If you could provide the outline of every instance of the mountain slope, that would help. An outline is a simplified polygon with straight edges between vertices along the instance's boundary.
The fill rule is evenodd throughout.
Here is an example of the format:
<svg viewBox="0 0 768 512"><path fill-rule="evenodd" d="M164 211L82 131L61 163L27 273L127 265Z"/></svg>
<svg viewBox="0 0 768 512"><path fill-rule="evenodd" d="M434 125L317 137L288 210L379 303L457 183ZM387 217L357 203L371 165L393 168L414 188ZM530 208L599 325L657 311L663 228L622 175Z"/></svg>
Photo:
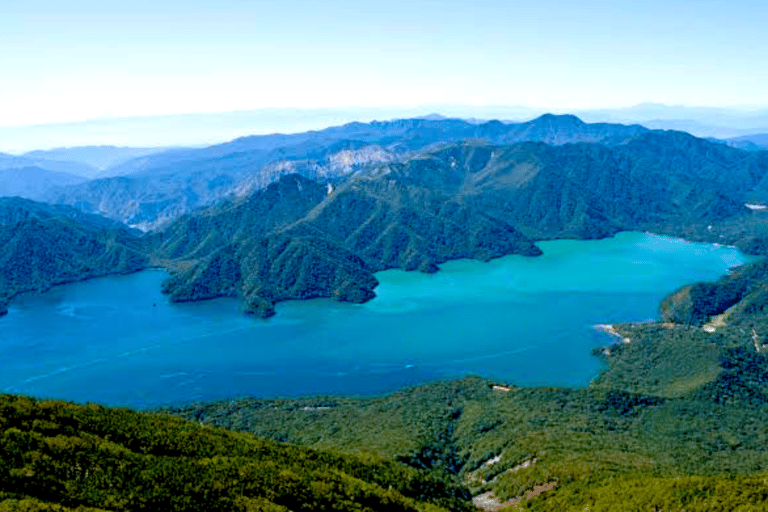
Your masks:
<svg viewBox="0 0 768 512"><path fill-rule="evenodd" d="M44 290L54 285L108 274L133 272L147 266L148 260L135 233L109 220L84 214L72 208L51 206L16 198L0 199L0 313L5 313L7 301L17 294L26 291Z"/></svg>
<svg viewBox="0 0 768 512"><path fill-rule="evenodd" d="M450 195L402 184L385 184L373 179L370 184L356 180L329 193L327 187L296 175L286 177L225 210L214 208L175 222L163 235L154 239L159 245L158 253L164 257L195 260L195 267L170 279L165 288L173 300L190 300L225 295L239 295L245 298L247 310L263 315L272 314L274 302L287 299L331 296L341 300L359 302L373 298L372 289L378 284L372 272L393 267L434 271L437 263L460 257L490 258L508 253L540 254L534 245L512 227L451 199Z"/></svg>
<svg viewBox="0 0 768 512"><path fill-rule="evenodd" d="M711 510L715 497L723 509L764 510L765 487L751 488L764 477L768 456L766 431L761 427L768 418L768 356L758 351L735 328L716 333L653 323L616 327L630 341L609 346L599 351L610 367L587 389L523 388L471 377L459 381L427 384L381 397L310 397L268 400L250 399L173 407L168 412L196 421L317 448L331 448L349 453L380 453L418 468L443 471L461 478L484 503L497 504L540 490L523 506L535 510L583 510L601 504L600 510L646 510L646 498L664 510ZM621 489L637 485L636 493L614 495ZM677 480L679 488L670 495L659 491L674 489Z"/></svg>
<svg viewBox="0 0 768 512"><path fill-rule="evenodd" d="M319 149L316 155L305 155L301 161L281 161L285 152L278 150L276 155L264 154L257 152L241 152L203 160L183 161L129 175L92 181L80 186L57 189L46 196L48 203L69 204L88 212L101 214L145 230L161 228L169 222L194 209L233 195L243 195L267 185L283 175L300 172L314 178L333 180L353 172L358 166L343 162L339 165L334 164L335 159L355 160L362 157L357 153L335 143L325 151Z"/></svg>
<svg viewBox="0 0 768 512"><path fill-rule="evenodd" d="M457 258L489 259L509 254L539 255L533 241L548 238L599 238L622 230L645 229L669 232L684 226L703 225L750 214L744 206L746 191L760 184L768 171L767 155L744 152L675 132L642 134L628 143L612 147L595 144L570 144L558 146L529 142L498 146L478 141L457 143L361 171L334 188L292 174L243 200L203 210L172 224L164 234L151 237L158 258L186 262L165 287L173 300L192 300L223 295L243 297L248 311L263 315L272 314L274 302L293 298L330 297L358 302L372 298L376 281L372 273L389 268L435 271L440 263Z"/></svg>
<svg viewBox="0 0 768 512"><path fill-rule="evenodd" d="M283 175L296 172L313 179L337 180L368 165L392 160L433 145L473 138L499 143L508 143L531 140L555 144L590 142L613 145L625 142L648 130L637 125L631 126L584 123L574 116L546 115L526 123L506 124L494 121L478 125L455 119L434 120L408 119L384 122L352 123L319 131L288 135L280 134L244 137L230 142L201 149L171 150L131 160L109 170L115 174L126 175L129 179L100 180L97 184L69 187L47 196L49 202L67 204L145 229L159 228L168 220L233 193L242 194L267 185Z"/></svg>
<svg viewBox="0 0 768 512"><path fill-rule="evenodd" d="M466 490L445 479L376 457L344 456L257 439L248 436L205 427L166 416L93 406L83 406L4 395L0 395L0 490L0 510L56 510L61 512L83 510L133 511L138 510L187 511L254 511L285 512L289 510L376 510L419 511L472 510Z"/></svg>

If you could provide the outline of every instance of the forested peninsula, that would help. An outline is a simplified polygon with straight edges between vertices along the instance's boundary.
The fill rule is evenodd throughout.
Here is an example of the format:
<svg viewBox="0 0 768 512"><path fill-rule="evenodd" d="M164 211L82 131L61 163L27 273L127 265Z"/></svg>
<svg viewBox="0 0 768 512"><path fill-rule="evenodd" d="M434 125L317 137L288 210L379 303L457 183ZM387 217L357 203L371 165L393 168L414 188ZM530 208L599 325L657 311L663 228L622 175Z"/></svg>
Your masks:
<svg viewBox="0 0 768 512"><path fill-rule="evenodd" d="M680 132L647 130L636 126L586 124L571 116L546 116L516 126L491 122L477 126L458 121L403 120L387 123L355 124L275 141L267 136L247 138L194 155L157 157L157 174L177 184L178 175L201 176L193 158L217 158L214 175L203 173L211 187L228 176L252 170L240 189L205 207L186 213L145 234L126 228L84 222L65 213L62 208L30 203L0 204L0 211L25 213L3 215L0 233L6 240L0 264L4 304L18 292L43 289L55 284L115 272L128 272L151 266L168 268L173 274L163 288L172 301L200 300L223 296L240 297L245 311L261 316L272 316L276 301L324 297L353 302L369 301L377 284L374 273L389 268L435 272L444 261L461 258L485 260L509 254L539 255L536 241L558 238L602 238L623 230L643 230L695 240L731 244L755 255L766 252L764 213L744 206L767 198L768 152L749 152ZM15 263L22 260L19 250L32 255L35 270L21 271ZM122 184L157 175L144 169L137 177L111 179ZM130 193L121 200L131 206L143 201ZM35 250L15 249L19 239ZM90 212L87 200L74 203ZM254 169L257 154L266 162ZM285 158L277 164L275 151ZM338 164L341 153L348 165Z"/></svg>
<svg viewBox="0 0 768 512"><path fill-rule="evenodd" d="M768 438L768 270L763 260L738 268L714 283L691 283L660 304L660 321L612 326L619 336L594 353L605 360L606 370L586 388L519 387L478 377L427 384L379 397L309 397L185 404L147 412L0 395L0 510L60 511L197 510L494 510L589 511L628 510L768 510ZM99 275L161 266L173 273L163 288L173 302L227 296L241 298L245 311L268 317L278 301L315 297L361 302L373 297L377 272L389 268L433 272L445 261L463 257L486 261L507 254L538 255L537 241L561 238L603 238L624 230L644 230L698 241L734 245L751 254L768 255L767 213L768 151L745 151L679 132L583 123L572 116L547 116L522 124L487 123L468 127L456 121L403 120L390 123L355 124L292 138L247 138L211 150L201 171L212 191L228 189L228 193L199 209L156 208L141 194L132 196L131 209L141 205L153 225L146 233L93 214L94 203L80 199L72 206L51 206L17 198L0 201L0 302L4 305L16 294ZM138 190L160 177L194 168L194 152L146 157L144 175L122 179L121 191Z"/></svg>

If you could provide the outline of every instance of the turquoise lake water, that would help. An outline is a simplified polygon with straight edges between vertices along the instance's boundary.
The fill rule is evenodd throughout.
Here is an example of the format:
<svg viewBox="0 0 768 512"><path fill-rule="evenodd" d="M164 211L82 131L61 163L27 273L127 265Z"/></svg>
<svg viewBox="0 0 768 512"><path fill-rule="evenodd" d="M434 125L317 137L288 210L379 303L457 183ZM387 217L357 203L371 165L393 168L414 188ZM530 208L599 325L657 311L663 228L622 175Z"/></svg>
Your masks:
<svg viewBox="0 0 768 512"><path fill-rule="evenodd" d="M733 249L640 233L622 233L613 238L594 241L556 241L539 243L545 255L535 258L509 256L486 263L464 260L445 263L436 275L394 270L378 273L377 298L363 305L343 304L328 300L294 301L277 305L277 316L263 321L241 314L237 300L223 299L197 303L169 304L159 288L167 273L147 270L133 275L108 277L57 287L43 294L22 296L10 305L8 315L0 320L0 391L140 408L174 403L245 396L279 396L313 394L377 394L424 382L474 374L518 385L586 386L601 369L601 362L589 353L592 348L610 343L612 338L591 328L595 324L656 319L659 302L677 287L697 281L717 279L733 267L754 259Z"/></svg>

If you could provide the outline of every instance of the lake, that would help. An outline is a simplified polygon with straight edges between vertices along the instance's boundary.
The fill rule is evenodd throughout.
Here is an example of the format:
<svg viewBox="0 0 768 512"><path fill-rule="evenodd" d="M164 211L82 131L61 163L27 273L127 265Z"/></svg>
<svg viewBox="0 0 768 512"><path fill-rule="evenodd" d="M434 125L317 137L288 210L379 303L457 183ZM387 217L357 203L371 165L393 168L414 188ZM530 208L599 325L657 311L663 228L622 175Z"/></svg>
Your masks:
<svg viewBox="0 0 768 512"><path fill-rule="evenodd" d="M327 299L278 303L276 317L264 320L243 315L235 299L220 299L199 303L169 304L159 288L167 273L155 269L125 276L114 276L61 286L42 294L29 294L12 301L7 317L0 319L0 388L3 392L143 408L183 402L253 396L265 397L314 394L377 394L420 383L475 374L516 385L586 386L601 369L601 362L589 352L613 340L592 328L594 324L657 319L659 301L678 287L700 280L716 280L731 268L754 259L732 248L696 243L630 231L605 240L540 242L544 255L536 258L509 256L484 263L465 259L446 263L436 275L392 270L378 273L377 298L363 305L342 304Z"/></svg>

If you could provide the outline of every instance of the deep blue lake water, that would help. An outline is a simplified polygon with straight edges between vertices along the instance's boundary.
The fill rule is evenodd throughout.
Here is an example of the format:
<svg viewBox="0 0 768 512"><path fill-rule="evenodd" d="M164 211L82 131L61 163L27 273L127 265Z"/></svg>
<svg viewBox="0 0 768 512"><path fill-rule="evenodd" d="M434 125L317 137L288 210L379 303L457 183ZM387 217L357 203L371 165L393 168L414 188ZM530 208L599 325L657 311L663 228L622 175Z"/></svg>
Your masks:
<svg viewBox="0 0 768 512"><path fill-rule="evenodd" d="M591 348L612 342L608 336L591 328L595 324L656 319L659 302L674 289L698 280L715 280L733 267L753 259L732 248L693 243L642 233L622 233L613 238L594 241L556 241L539 243L545 255L535 258L509 256L486 263L462 260L447 263L432 275L394 270L378 273L377 298L361 306L324 300L298 301L278 304L276 316L265 321L241 314L237 300L225 299L186 304L169 304L159 288L167 273L152 270L126 276L113 276L57 287L46 293L20 297L11 304L8 315L0 320L0 391L140 408L206 399L307 394L376 394L423 382L475 374L519 385L586 386L601 369L600 361L589 353Z"/></svg>

